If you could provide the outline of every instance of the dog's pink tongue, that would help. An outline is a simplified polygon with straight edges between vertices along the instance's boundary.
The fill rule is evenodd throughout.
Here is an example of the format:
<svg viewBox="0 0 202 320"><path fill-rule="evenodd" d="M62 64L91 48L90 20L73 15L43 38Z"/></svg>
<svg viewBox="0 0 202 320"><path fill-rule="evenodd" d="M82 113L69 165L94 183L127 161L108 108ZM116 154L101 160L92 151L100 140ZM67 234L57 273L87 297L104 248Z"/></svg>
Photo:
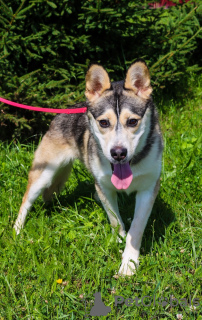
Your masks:
<svg viewBox="0 0 202 320"><path fill-rule="evenodd" d="M127 164L114 164L114 171L112 175L111 180L112 184L118 189L127 189L130 185L132 181L133 177L133 176L129 163L125 163Z"/></svg>

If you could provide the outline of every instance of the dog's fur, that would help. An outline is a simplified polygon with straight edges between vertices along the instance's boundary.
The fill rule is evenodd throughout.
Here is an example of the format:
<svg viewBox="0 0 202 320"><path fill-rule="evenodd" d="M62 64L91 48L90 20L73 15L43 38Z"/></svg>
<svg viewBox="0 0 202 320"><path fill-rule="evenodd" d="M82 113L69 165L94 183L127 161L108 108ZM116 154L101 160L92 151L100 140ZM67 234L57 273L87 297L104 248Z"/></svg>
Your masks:
<svg viewBox="0 0 202 320"><path fill-rule="evenodd" d="M119 211L117 201L117 191L124 191L128 194L136 190L136 201L134 218L126 238L126 244L119 273L125 275L133 274L138 263L139 252L143 233L152 209L159 187L159 182L163 144L158 119L158 115L151 97L152 89L150 85L150 77L148 69L143 60L137 60L128 70L125 80L111 83L108 74L104 68L98 64L91 65L86 76L86 89L85 94L88 102L78 104L73 107L80 107L87 106L88 110L86 114L57 115L53 120L48 131L43 138L36 152L33 164L29 174L28 186L21 205L18 217L14 225L17 235L23 226L28 212L36 198L42 193L45 201L50 199L53 193L61 190L71 171L72 164L75 159L80 159L94 176L96 191L108 215L112 228L119 226L119 233L121 237L125 237L125 229Z"/></svg>

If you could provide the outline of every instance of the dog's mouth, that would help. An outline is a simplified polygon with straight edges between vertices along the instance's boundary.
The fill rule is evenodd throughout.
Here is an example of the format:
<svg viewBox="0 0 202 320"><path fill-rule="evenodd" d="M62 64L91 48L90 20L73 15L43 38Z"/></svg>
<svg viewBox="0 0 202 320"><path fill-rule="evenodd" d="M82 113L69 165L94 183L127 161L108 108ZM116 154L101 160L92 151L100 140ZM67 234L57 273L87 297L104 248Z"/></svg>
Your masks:
<svg viewBox="0 0 202 320"><path fill-rule="evenodd" d="M130 162L126 162L128 163L119 164L121 163L115 164L111 163L112 173L111 181L112 183L118 190L123 189L127 189L130 185L132 181L133 177L132 171L130 167Z"/></svg>

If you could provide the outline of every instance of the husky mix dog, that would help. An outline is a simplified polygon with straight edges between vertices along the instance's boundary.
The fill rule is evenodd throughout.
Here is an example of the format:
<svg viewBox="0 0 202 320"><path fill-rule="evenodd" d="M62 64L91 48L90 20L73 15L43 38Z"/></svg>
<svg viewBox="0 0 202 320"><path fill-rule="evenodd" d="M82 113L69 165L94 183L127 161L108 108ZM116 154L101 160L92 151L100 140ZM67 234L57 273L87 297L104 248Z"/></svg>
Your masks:
<svg viewBox="0 0 202 320"><path fill-rule="evenodd" d="M107 213L112 229L118 226L120 236L125 238L125 228L119 212L117 201L117 192L123 192L130 193L136 190L136 200L134 216L131 226L126 236L126 246L122 256L122 263L118 274L133 275L137 266L142 237L156 197L159 189L159 182L163 144L157 113L151 97L152 89L150 85L150 77L148 69L143 60L138 60L128 68L125 81L111 82L108 73L100 64L92 64L86 75L86 102L77 104L74 108L87 106L87 114L61 114L56 116L51 123L50 128L43 138L36 152L32 167L29 174L28 186L21 205L18 217L14 225L17 235L23 226L28 212L36 198L42 193L45 201L49 200L54 192L60 191L70 174L74 159L80 159L94 176L96 191Z"/></svg>

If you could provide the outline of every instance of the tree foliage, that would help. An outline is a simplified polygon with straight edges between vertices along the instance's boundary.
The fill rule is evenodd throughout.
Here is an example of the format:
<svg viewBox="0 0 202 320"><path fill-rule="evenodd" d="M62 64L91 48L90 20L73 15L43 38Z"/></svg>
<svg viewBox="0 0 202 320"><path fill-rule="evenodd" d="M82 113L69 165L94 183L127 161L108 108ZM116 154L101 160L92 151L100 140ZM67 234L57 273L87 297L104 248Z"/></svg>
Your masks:
<svg viewBox="0 0 202 320"><path fill-rule="evenodd" d="M112 80L122 79L128 66L137 58L143 58L148 63L155 88L173 88L173 83L184 80L187 73L191 71L197 71L201 65L201 56L199 46L201 39L201 7L192 1L188 3L167 9L162 8L154 10L148 6L151 1L97 0L63 0L55 2L46 0L0 0L0 96L21 103L44 107L65 108L69 105L84 99L84 84L85 73L90 61L97 61L104 65L110 73ZM25 111L2 105L0 117L1 128L0 133L3 138L7 137L9 133L18 137L23 133L44 131L50 115Z"/></svg>

